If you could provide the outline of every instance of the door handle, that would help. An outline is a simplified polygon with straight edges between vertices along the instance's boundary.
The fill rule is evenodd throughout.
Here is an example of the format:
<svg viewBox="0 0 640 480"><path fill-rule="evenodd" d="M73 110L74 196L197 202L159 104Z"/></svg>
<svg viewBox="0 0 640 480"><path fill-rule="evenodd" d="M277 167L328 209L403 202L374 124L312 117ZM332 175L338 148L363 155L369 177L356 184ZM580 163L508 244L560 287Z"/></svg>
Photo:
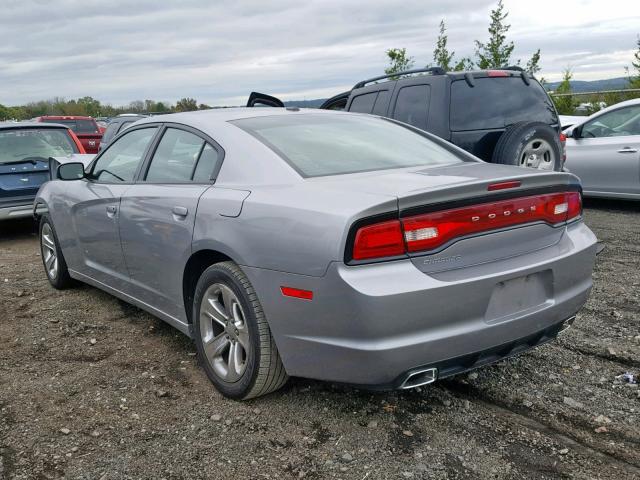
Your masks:
<svg viewBox="0 0 640 480"><path fill-rule="evenodd" d="M178 206L174 206L172 210L173 214L180 217L186 217L188 213L188 209L186 207Z"/></svg>
<svg viewBox="0 0 640 480"><path fill-rule="evenodd" d="M105 207L108 214L113 214L117 213L117 206L113 205L109 205Z"/></svg>
<svg viewBox="0 0 640 480"><path fill-rule="evenodd" d="M626 148L621 149L616 152L621 153L637 153L638 151L639 150L628 147L624 147Z"/></svg>

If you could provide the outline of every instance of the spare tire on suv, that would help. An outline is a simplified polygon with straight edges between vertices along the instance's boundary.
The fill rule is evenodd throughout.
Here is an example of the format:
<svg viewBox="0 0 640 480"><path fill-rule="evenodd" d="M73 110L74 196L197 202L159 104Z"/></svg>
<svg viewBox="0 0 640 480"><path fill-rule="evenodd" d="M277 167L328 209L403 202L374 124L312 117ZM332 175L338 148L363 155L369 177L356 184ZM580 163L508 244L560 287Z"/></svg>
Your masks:
<svg viewBox="0 0 640 480"><path fill-rule="evenodd" d="M492 158L492 163L512 165L552 171L562 171L562 148L557 131L542 122L519 122L509 127L498 140Z"/></svg>

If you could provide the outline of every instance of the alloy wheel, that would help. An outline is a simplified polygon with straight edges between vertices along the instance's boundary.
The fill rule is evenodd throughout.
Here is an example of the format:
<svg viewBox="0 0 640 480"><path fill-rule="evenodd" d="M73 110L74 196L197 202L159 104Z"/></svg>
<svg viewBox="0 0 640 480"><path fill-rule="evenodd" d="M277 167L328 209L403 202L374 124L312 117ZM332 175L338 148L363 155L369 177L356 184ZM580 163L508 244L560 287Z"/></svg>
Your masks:
<svg viewBox="0 0 640 480"><path fill-rule="evenodd" d="M551 171L555 169L556 160L554 152L550 144L545 140L537 138L527 143L521 154L519 161L519 166L524 167L533 168L542 170Z"/></svg>
<svg viewBox="0 0 640 480"><path fill-rule="evenodd" d="M250 341L244 312L236 295L229 287L221 283L214 283L206 291L203 297L200 308L200 332L206 361L210 364L217 376L227 382L234 382L240 379L246 370Z"/></svg>
<svg viewBox="0 0 640 480"><path fill-rule="evenodd" d="M54 235L51 226L47 223L45 223L42 228L41 239L41 248L47 275L52 279L56 279L58 272L58 261Z"/></svg>

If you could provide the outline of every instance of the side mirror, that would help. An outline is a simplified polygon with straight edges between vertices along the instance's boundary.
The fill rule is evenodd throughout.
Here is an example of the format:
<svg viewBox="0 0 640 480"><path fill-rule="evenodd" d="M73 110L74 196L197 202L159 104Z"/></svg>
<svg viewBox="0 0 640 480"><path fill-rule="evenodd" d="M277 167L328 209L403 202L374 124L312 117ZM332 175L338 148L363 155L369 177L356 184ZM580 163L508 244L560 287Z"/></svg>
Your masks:
<svg viewBox="0 0 640 480"><path fill-rule="evenodd" d="M57 178L61 180L76 180L81 179L85 177L84 165L80 162L72 162L70 163L66 163L59 166L57 172Z"/></svg>
<svg viewBox="0 0 640 480"><path fill-rule="evenodd" d="M576 139L580 139L581 137L581 128L577 127L573 129L571 133L571 138Z"/></svg>

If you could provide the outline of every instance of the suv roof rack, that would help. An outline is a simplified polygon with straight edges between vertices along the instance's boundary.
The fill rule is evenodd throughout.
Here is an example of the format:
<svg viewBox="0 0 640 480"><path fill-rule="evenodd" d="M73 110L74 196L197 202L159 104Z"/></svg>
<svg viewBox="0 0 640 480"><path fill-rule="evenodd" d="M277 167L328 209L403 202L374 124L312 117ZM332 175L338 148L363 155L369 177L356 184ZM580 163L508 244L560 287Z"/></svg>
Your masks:
<svg viewBox="0 0 640 480"><path fill-rule="evenodd" d="M430 67L426 68L410 70L384 75L365 80L358 83L353 87L355 89L364 87L366 84L392 77L396 77L413 74L420 73L430 73L433 75L445 75L446 71L440 67Z"/></svg>

